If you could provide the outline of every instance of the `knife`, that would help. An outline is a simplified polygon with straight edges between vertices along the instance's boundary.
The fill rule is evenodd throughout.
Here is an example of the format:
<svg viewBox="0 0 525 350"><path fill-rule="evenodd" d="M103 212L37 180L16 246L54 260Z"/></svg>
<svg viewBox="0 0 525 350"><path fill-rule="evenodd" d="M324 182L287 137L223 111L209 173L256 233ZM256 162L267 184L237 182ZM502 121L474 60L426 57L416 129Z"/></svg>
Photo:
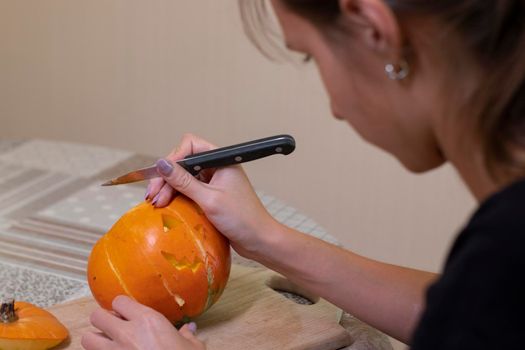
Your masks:
<svg viewBox="0 0 525 350"><path fill-rule="evenodd" d="M221 167L248 162L275 154L280 154L287 155L293 152L295 148L295 141L293 137L289 135L278 135L251 141L190 155L176 162L194 176L204 169ZM131 183L150 179L160 177L156 165L134 171L103 183L102 186L110 186Z"/></svg>

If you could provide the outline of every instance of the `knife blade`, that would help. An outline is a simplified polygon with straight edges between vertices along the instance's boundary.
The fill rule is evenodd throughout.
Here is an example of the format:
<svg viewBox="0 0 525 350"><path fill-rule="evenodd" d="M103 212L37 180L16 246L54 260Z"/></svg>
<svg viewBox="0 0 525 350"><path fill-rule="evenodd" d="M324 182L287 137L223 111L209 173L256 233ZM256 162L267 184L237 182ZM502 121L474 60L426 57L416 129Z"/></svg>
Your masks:
<svg viewBox="0 0 525 350"><path fill-rule="evenodd" d="M280 154L287 155L293 152L295 148L295 141L292 136L283 134L255 140L190 155L176 162L195 177L202 169L216 168L248 162L275 154ZM132 171L102 184L102 186L110 186L130 183L152 179L160 176L155 165L149 167Z"/></svg>

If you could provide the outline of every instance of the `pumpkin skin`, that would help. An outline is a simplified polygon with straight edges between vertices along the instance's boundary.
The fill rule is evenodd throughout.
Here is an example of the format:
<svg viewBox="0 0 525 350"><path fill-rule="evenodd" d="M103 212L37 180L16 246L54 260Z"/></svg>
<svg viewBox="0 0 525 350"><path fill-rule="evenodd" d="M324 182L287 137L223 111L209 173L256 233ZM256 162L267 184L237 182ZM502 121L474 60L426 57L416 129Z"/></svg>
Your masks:
<svg viewBox="0 0 525 350"><path fill-rule="evenodd" d="M123 215L106 234L96 243L89 257L87 274L90 288L95 299L101 307L110 310L113 299L119 295L126 295L141 303L158 311L174 323L198 316L205 311L218 300L226 285L229 276L231 265L230 248L228 240L211 224L197 204L179 193L167 208L156 208L148 202L144 202Z"/></svg>
<svg viewBox="0 0 525 350"><path fill-rule="evenodd" d="M45 310L26 302L14 302L14 308L17 318L7 323L0 322L0 349L5 350L44 350L54 347L64 341L68 336L68 331L52 314Z"/></svg>

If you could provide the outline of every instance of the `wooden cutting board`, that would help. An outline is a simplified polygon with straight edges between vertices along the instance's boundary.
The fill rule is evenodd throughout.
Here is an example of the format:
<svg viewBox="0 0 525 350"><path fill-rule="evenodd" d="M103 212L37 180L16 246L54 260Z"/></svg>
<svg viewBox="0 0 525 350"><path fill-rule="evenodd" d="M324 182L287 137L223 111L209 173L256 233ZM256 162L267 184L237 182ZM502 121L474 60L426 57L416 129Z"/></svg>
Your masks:
<svg viewBox="0 0 525 350"><path fill-rule="evenodd" d="M194 320L198 326L198 338L206 342L208 350L247 350L285 349L304 350L333 350L350 345L351 339L347 331L338 324L341 314L340 310L326 301L309 295L275 272L266 269L245 267L233 264L229 281L223 295L218 302L203 315ZM70 340L56 349L81 349L80 340L83 333L92 329L89 323L89 316L98 306L92 297L86 297L48 308L70 330ZM274 289L302 295L315 302L312 306L299 304L277 292Z"/></svg>

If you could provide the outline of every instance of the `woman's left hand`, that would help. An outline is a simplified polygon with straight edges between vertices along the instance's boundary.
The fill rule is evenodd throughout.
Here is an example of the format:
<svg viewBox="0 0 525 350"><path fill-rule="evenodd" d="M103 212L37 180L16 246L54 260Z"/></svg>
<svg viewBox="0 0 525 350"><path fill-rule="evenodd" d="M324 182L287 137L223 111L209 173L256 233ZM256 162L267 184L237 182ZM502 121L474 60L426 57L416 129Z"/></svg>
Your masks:
<svg viewBox="0 0 525 350"><path fill-rule="evenodd" d="M89 332L83 335L81 343L86 350L166 350L170 349L177 350L205 350L205 345L195 337L196 327L194 323L186 324L178 331L163 315L152 309L140 304L126 296L120 296L114 299L112 306L115 313L100 309L93 312L90 318L91 324L103 333Z"/></svg>

